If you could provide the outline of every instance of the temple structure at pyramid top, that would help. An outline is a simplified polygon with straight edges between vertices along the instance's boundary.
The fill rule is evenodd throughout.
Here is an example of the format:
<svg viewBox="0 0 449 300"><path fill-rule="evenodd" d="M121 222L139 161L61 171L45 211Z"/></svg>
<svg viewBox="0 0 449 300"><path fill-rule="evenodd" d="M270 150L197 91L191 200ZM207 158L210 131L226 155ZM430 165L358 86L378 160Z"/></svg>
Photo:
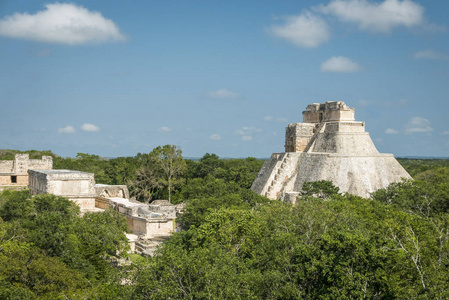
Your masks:
<svg viewBox="0 0 449 300"><path fill-rule="evenodd" d="M293 123L286 126L285 143L285 153L273 153L270 159L264 163L251 188L254 191L271 199L279 199L294 202L302 188L303 183L309 181L328 180L333 182L343 192L365 197L378 189L387 187L390 183L400 181L411 177L391 154L383 154L379 153L365 128L365 122L355 121L355 109L348 107L343 101L330 101L323 103L315 103L308 105L303 113L303 123Z"/></svg>

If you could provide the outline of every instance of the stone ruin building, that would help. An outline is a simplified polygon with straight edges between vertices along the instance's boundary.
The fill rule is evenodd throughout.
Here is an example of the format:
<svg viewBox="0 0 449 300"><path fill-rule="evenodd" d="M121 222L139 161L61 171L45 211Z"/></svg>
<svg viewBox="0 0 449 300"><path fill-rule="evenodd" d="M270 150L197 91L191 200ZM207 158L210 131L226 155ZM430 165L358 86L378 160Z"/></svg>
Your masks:
<svg viewBox="0 0 449 300"><path fill-rule="evenodd" d="M335 186L339 187L340 192L345 192L363 197L369 197L370 193L382 188L386 188L390 183L397 182L411 177L392 155L379 153L365 128L365 122L355 121L354 115L355 109L348 107L343 101L330 101L323 103L314 103L308 106L303 113L303 123L291 123L286 128L284 153L273 153L269 160L265 162L252 185L252 190L273 200L278 199L294 203L299 195L303 184L306 182L324 180L332 181Z"/></svg>
<svg viewBox="0 0 449 300"><path fill-rule="evenodd" d="M127 235L130 242L131 251L148 255L152 255L158 245L172 234L172 232L177 231L176 218L182 211L183 205L174 205L165 200L156 200L148 204L131 200L126 198L116 197L113 194L109 197L96 196L96 207L104 209L111 207L126 217L129 227L133 233Z"/></svg>
<svg viewBox="0 0 449 300"><path fill-rule="evenodd" d="M32 195L41 194L52 194L64 197L78 204L82 212L95 211L95 199L96 195L94 174L79 171L69 170L32 170L28 170L29 178L29 189Z"/></svg>
<svg viewBox="0 0 449 300"><path fill-rule="evenodd" d="M16 154L14 160L4 160L0 161L0 190L3 190L5 188L12 188L17 189L26 188L28 184L28 170L31 169L48 170L52 169L53 165L53 158L50 156L43 156L42 159L29 159L29 154Z"/></svg>
<svg viewBox="0 0 449 300"><path fill-rule="evenodd" d="M6 188L11 189L24 189L28 187L32 195L45 194L51 194L64 197L76 203L80 208L82 214L89 212L100 212L110 207L114 209L126 218L132 234L127 234L132 252L141 253L151 255L159 244L177 229L176 222L177 215L182 212L182 205L173 205L165 200L157 200L147 204L130 200L129 192L126 185L116 185L96 184L94 174L85 172L70 170L53 170L53 160L51 156L44 156L40 159L29 159L29 154L16 154L14 160L6 160L0 161L0 191Z"/></svg>
<svg viewBox="0 0 449 300"><path fill-rule="evenodd" d="M177 216L182 210L182 206L169 204L167 200L160 200L154 201L150 204L129 200L129 192L126 185L115 185L95 184L94 174L85 172L70 170L28 170L29 178L28 187L32 195L48 193L64 197L78 204L82 214L89 212L101 212L110 207L114 209L125 217L132 234L127 234L131 247L131 251L144 254L151 255L159 244L166 238L170 236L172 232L176 230L176 224L175 220Z"/></svg>

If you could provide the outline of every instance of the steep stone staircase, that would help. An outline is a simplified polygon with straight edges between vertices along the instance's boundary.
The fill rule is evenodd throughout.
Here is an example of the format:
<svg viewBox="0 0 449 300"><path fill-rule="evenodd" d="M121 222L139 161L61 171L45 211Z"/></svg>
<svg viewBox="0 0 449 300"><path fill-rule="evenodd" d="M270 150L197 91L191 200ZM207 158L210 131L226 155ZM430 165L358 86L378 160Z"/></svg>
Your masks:
<svg viewBox="0 0 449 300"><path fill-rule="evenodd" d="M267 191L264 195L270 199L277 199L279 193L282 188L284 183L288 177L290 173L291 158L289 153L286 153L282 161L277 167L275 171L276 173L273 179L268 187Z"/></svg>
<svg viewBox="0 0 449 300"><path fill-rule="evenodd" d="M136 241L135 246L136 252L140 254L152 256L160 244L162 243L170 237L168 236L159 236L148 239L142 239L138 241Z"/></svg>

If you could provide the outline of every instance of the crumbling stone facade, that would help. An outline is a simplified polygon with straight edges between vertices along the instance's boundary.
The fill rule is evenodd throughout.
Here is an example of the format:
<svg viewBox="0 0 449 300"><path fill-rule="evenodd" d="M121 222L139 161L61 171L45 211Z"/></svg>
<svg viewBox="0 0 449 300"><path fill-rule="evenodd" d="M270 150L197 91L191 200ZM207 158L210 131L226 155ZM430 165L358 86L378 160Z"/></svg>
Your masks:
<svg viewBox="0 0 449 300"><path fill-rule="evenodd" d="M53 158L50 156L42 156L42 159L29 159L29 154L16 154L14 160L4 160L0 161L0 190L1 190L7 187L17 187L21 186L26 187L28 184L28 175L27 171L30 169L34 169L47 170L52 169L53 165Z"/></svg>
<svg viewBox="0 0 449 300"><path fill-rule="evenodd" d="M129 193L128 189L126 185L115 185L99 184L95 184L95 190L97 197L105 197L103 198L115 197L129 199Z"/></svg>
<svg viewBox="0 0 449 300"><path fill-rule="evenodd" d="M251 188L254 191L271 199L281 199L294 202L298 196L304 182L310 181L329 180L339 187L341 192L345 192L364 197L378 189L387 187L390 183L400 181L404 178L411 178L410 176L391 154L380 154L365 129L365 122L354 121L354 108L350 108L343 101L330 101L325 103L315 103L308 105L303 114L303 123L292 123L286 128L285 153L273 153L269 161L265 162Z"/></svg>
<svg viewBox="0 0 449 300"><path fill-rule="evenodd" d="M95 210L95 199L96 195L95 186L94 174L79 171L67 170L28 170L29 178L29 182L28 186L31 194L44 194L48 193L67 198L78 204L83 212Z"/></svg>
<svg viewBox="0 0 449 300"><path fill-rule="evenodd" d="M181 213L183 205L174 205L165 200L158 200L154 201L150 204L143 203L123 198L115 197L108 197L96 196L96 207L103 209L112 208L125 217L132 234L128 235L131 247L136 252L148 255L152 255L159 244L166 238L167 238L177 229L175 221L179 213Z"/></svg>

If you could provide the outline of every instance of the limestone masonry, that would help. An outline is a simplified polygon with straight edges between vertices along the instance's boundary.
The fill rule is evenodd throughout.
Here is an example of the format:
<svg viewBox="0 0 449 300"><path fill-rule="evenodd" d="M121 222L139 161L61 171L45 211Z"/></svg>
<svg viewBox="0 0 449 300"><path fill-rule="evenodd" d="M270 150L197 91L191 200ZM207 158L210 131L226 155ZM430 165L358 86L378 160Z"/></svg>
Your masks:
<svg viewBox="0 0 449 300"><path fill-rule="evenodd" d="M4 160L0 161L0 190L6 187L10 188L19 187L26 187L28 184L28 169L34 169L47 170L52 169L53 164L53 160L51 156L43 156L42 159L29 159L29 154L16 154L14 160Z"/></svg>
<svg viewBox="0 0 449 300"><path fill-rule="evenodd" d="M78 204L82 214L90 212L100 212L110 207L126 217L130 229L133 233L127 235L133 252L135 252L151 255L161 241L171 235L172 232L176 230L176 224L175 220L177 216L182 210L182 205L173 205L165 200L157 200L149 204L134 201L129 199L129 192L126 185L116 185L96 184L94 174L85 172L70 170L36 170L28 169L29 178L28 187L32 195L43 194L52 194L64 197Z"/></svg>
<svg viewBox="0 0 449 300"><path fill-rule="evenodd" d="M155 200L151 204L147 204L131 200L128 189L126 185L118 185L96 184L94 174L75 170L52 169L53 161L51 156L44 156L40 159L29 159L29 154L15 154L15 160L8 160L0 161L0 190L5 188L22 189L28 187L32 195L45 194L52 194L66 198L76 203L80 208L81 214L92 212L101 212L108 208L112 208L124 216L127 220L129 227L133 233L127 235L133 252L152 255L159 244L177 230L176 219L183 209L183 204L173 205L166 200Z"/></svg>
<svg viewBox="0 0 449 300"><path fill-rule="evenodd" d="M70 170L28 170L29 178L29 189L32 194L45 194L47 193L61 196L73 201L79 205L82 211L91 211L95 210L95 199L96 195L94 174L85 172Z"/></svg>
<svg viewBox="0 0 449 300"><path fill-rule="evenodd" d="M381 188L387 187L390 183L400 181L404 178L412 178L397 161L392 154L383 154L379 153L365 128L365 123L355 121L354 114L355 109L348 107L343 101L329 101L325 103L314 103L308 106L303 113L303 123L292 123L287 126L285 137L285 153L273 153L270 159L264 163L251 188L252 190L273 200L278 199L295 202L304 182L324 180L332 181L341 191L364 197Z"/></svg>

